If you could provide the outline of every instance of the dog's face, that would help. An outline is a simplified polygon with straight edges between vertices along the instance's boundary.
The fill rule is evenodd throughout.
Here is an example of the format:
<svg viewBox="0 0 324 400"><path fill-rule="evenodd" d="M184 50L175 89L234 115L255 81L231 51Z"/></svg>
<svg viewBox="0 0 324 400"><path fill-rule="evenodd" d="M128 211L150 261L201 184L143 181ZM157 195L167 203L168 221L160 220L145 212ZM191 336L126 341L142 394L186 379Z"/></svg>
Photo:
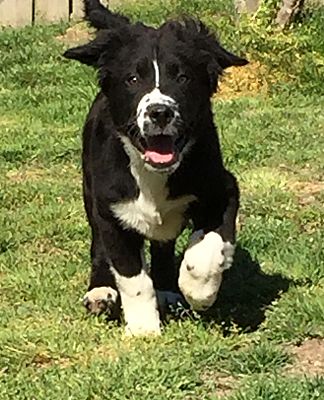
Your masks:
<svg viewBox="0 0 324 400"><path fill-rule="evenodd" d="M210 97L216 89L219 74L226 68L233 65L245 65L247 61L232 54L223 49L215 38L210 34L202 23L191 20L182 23L176 22L166 23L158 29L149 28L141 24L134 25L128 24L117 30L105 30L99 31L95 40L84 46L69 50L65 53L66 57L75 59L98 68L100 85L108 100L112 119L125 145L126 150L138 152L149 168L163 172L172 172L180 163L185 153L197 139L198 128L206 115L210 110Z"/></svg>

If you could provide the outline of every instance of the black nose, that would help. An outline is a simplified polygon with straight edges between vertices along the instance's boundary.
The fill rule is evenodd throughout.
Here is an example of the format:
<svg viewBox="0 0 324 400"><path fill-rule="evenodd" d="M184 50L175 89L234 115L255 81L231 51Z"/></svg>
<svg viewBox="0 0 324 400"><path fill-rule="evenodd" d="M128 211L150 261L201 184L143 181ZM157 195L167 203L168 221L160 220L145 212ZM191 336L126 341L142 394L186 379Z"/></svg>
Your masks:
<svg viewBox="0 0 324 400"><path fill-rule="evenodd" d="M151 121L161 127L163 127L170 123L174 116L174 113L172 109L166 105L160 104L153 104L148 107L147 111Z"/></svg>

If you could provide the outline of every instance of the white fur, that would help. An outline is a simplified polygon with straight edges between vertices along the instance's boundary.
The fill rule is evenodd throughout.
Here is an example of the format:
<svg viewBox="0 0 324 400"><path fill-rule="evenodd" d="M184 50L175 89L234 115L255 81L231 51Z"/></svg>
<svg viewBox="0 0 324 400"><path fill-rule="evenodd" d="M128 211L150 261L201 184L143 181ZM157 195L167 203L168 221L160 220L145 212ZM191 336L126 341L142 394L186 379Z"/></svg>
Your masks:
<svg viewBox="0 0 324 400"><path fill-rule="evenodd" d="M225 245L221 236L214 232L210 232L204 236L203 231L197 231L192 235L191 243L185 253L184 258L181 264L179 276L179 286L181 291L189 304L196 310L203 310L208 308L215 302L222 280L222 275L224 268L229 268L234 251L234 246L227 242Z"/></svg>
<svg viewBox="0 0 324 400"><path fill-rule="evenodd" d="M144 125L151 122L151 121L148 115L147 108L151 105L156 104L165 105L173 109L174 114L174 118L179 117L178 105L174 99L160 92L159 86L156 86L152 91L144 95L139 102L137 109L137 123L140 129L141 134L144 135ZM159 80L157 80L155 84L159 84Z"/></svg>
<svg viewBox="0 0 324 400"><path fill-rule="evenodd" d="M235 252L235 245L229 242L224 242L224 246L223 253L225 258L223 266L223 270L229 269L232 266L234 254Z"/></svg>
<svg viewBox="0 0 324 400"><path fill-rule="evenodd" d="M116 283L119 291L126 324L126 334L131 336L148 335L152 334L157 336L161 333L159 313L158 310L156 294L154 289L152 280L145 269L142 269L139 275L131 277L130 278L119 275L117 271L112 268L116 279Z"/></svg>
<svg viewBox="0 0 324 400"><path fill-rule="evenodd" d="M122 140L131 160L130 168L138 186L140 192L138 198L134 200L121 201L110 206L115 215L126 228L130 227L136 230L147 238L160 241L168 241L176 238L181 231L184 222L183 217L184 212L191 202L195 200L195 196L191 195L184 196L174 199L168 199L169 192L166 184L168 176L155 171L148 170L141 155L125 136Z"/></svg>
<svg viewBox="0 0 324 400"><path fill-rule="evenodd" d="M159 88L160 84L160 73L158 64L156 58L155 60L154 58L153 63L155 74L155 87L158 88Z"/></svg>

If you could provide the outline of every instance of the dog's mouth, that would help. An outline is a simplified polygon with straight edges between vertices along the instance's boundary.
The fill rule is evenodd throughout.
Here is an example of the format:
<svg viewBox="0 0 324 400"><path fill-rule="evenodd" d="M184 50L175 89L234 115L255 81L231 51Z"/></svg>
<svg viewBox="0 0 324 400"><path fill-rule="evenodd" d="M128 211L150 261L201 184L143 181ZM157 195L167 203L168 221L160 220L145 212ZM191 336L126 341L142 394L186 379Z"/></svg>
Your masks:
<svg viewBox="0 0 324 400"><path fill-rule="evenodd" d="M158 169L162 169L167 168L177 163L179 159L179 156L185 144L185 140L184 136L179 137L175 140L174 136L163 134L158 135L150 136L141 139L141 143L142 151L144 156L144 160L153 167Z"/></svg>

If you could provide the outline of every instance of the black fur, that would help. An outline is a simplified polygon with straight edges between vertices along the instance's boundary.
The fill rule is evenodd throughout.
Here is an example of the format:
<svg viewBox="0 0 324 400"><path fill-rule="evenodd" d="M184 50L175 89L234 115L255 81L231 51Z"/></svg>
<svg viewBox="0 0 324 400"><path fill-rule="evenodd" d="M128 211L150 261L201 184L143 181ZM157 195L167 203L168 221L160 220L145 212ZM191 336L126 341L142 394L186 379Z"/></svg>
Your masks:
<svg viewBox="0 0 324 400"><path fill-rule="evenodd" d="M92 271L89 289L101 286L117 287L109 266L113 265L120 275L129 277L137 275L142 267L140 253L145 238L130 226L126 227L121 224L112 211L110 206L119 202L137 198L139 189L130 170L130 159L120 139L124 135L136 146L139 134L136 124L136 108L141 98L153 89L154 83L152 59L158 56L161 73L161 91L176 100L180 108L181 120L174 129L185 137L185 142L192 141L192 145L176 170L169 174L168 180L169 198L177 198L184 195L195 195L197 200L191 204L184 217L184 224L192 220L193 230L202 229L207 233L212 230L219 232L225 241L235 242L235 220L239 203L239 193L235 177L224 168L217 134L211 110L210 97L217 88L218 77L227 67L245 65L247 61L225 50L214 35L210 33L203 23L189 18L182 21L169 21L156 30L139 23L133 24L125 17L111 12L101 5L98 0L85 0L86 18L98 31L95 39L88 44L65 51L65 57L78 60L97 69L101 89L86 120L83 137L83 176L84 200L88 218L92 231ZM152 276L155 288L163 290L177 290L177 278L173 263L174 239L164 244L151 238ZM127 81L135 74L138 82L134 86Z"/></svg>

